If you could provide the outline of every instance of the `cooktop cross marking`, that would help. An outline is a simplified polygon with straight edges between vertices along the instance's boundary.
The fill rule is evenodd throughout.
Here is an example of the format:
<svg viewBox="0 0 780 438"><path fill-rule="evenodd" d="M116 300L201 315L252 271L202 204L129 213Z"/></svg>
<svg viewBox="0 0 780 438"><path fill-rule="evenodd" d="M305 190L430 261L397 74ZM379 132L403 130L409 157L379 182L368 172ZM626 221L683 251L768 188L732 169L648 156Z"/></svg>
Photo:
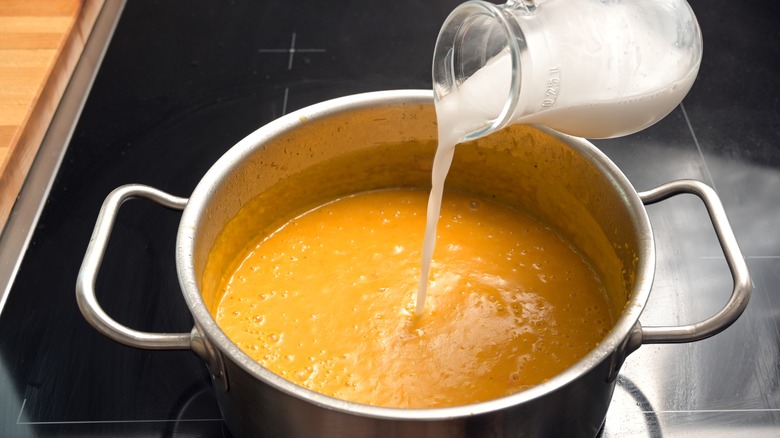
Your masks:
<svg viewBox="0 0 780 438"><path fill-rule="evenodd" d="M325 49L315 48L306 48L300 49L296 48L297 33L293 31L291 38L291 42L289 48L283 49L258 49L258 53L289 53L288 61L287 70L291 70L293 65L294 55L297 53L323 53L327 51Z"/></svg>

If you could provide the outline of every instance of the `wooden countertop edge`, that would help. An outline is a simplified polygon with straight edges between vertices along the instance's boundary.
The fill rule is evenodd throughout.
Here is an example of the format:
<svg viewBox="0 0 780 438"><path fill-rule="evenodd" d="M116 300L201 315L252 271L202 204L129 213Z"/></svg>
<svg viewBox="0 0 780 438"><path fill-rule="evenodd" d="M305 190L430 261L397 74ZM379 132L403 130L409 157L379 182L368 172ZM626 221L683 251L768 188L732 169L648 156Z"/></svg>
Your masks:
<svg viewBox="0 0 780 438"><path fill-rule="evenodd" d="M4 161L0 163L0 193L3 197L0 201L0 230L3 230L29 170L41 144L55 112L83 50L105 0L84 0L81 4L77 15L59 49L57 57L46 74L46 79L39 94L32 105L32 109L28 113L22 129L17 130L11 141L11 148Z"/></svg>

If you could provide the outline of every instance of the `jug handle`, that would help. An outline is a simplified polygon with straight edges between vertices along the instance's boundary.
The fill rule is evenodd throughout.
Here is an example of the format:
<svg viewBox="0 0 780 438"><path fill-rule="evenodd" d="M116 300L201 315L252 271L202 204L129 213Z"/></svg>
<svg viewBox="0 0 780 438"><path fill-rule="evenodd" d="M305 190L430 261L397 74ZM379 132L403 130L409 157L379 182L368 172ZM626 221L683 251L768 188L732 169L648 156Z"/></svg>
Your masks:
<svg viewBox="0 0 780 438"><path fill-rule="evenodd" d="M135 184L131 184L116 188L106 198L101 208L81 266L78 275L76 286L76 296L78 305L86 320L99 332L109 338L122 344L137 348L153 350L192 350L197 330L190 333L153 333L140 331L129 328L112 319L102 308L98 302L95 291L95 282L117 214L124 201L134 198L146 198L170 209L183 210L189 199L173 196L151 187Z"/></svg>
<svg viewBox="0 0 780 438"><path fill-rule="evenodd" d="M695 180L677 180L650 190L639 193L639 197L646 206L680 194L693 194L702 200L707 210L733 279L733 289L727 304L718 312L709 318L694 324L675 326L640 326L637 331L641 331L634 338L642 344L677 343L693 342L710 337L726 329L741 315L747 306L752 289L752 285L747 267L721 202L717 194L710 186Z"/></svg>

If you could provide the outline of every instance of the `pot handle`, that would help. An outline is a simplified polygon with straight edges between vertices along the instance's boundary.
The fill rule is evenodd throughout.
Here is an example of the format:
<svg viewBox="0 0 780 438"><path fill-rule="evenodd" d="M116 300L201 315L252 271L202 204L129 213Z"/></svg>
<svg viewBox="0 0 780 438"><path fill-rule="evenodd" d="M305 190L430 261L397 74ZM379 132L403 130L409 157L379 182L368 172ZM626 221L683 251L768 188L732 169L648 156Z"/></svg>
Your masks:
<svg viewBox="0 0 780 438"><path fill-rule="evenodd" d="M742 314L748 303L752 288L748 269L717 193L709 186L697 180L680 180L668 183L651 190L639 193L639 196L646 206L683 193L693 194L700 198L706 207L733 278L733 289L729 301L718 313L703 321L694 324L679 326L653 326L641 327L641 344L670 343L681 343L697 341L710 337L726 329Z"/></svg>
<svg viewBox="0 0 780 438"><path fill-rule="evenodd" d="M147 186L136 184L131 184L116 188L106 198L101 208L81 266L78 275L76 287L76 296L79 307L86 320L99 332L111 339L120 343L137 348L153 350L186 350L192 348L192 333L153 333L138 331L124 326L108 316L98 303L95 292L95 282L108 242L117 213L124 201L133 198L145 198L172 209L183 210L189 199L176 197Z"/></svg>

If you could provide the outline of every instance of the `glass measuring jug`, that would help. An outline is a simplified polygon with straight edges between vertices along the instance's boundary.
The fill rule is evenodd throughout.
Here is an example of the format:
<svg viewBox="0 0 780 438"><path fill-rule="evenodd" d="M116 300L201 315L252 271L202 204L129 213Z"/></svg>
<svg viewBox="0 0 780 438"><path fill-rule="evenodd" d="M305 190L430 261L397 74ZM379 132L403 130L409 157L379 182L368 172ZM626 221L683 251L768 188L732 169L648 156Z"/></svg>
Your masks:
<svg viewBox="0 0 780 438"><path fill-rule="evenodd" d="M691 87L698 72L702 54L701 32L694 14L686 0L511 0L501 6L481 1L470 1L457 7L446 20L436 42L433 66L434 93L440 120L443 114L457 132L452 134L459 142L481 137L510 124L521 123L541 124L568 134L590 138L608 138L631 134L651 125L664 117L680 103Z"/></svg>

